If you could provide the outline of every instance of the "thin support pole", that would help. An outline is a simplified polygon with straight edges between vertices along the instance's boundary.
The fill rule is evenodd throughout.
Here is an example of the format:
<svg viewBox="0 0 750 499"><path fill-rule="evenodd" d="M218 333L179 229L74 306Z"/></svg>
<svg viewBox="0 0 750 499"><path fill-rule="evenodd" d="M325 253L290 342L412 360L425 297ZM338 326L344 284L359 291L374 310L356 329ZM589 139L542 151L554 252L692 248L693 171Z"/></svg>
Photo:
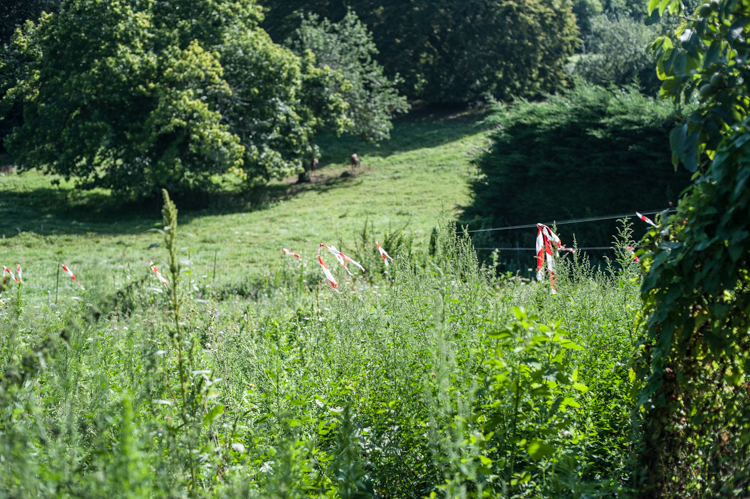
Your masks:
<svg viewBox="0 0 750 499"><path fill-rule="evenodd" d="M213 270L213 279L215 282L216 274L216 269L217 251L219 250L215 249L214 253Z"/></svg>
<svg viewBox="0 0 750 499"><path fill-rule="evenodd" d="M56 286L56 296L55 303L57 306L58 302L58 297L59 281L59 277L61 265L58 261L57 267Z"/></svg>

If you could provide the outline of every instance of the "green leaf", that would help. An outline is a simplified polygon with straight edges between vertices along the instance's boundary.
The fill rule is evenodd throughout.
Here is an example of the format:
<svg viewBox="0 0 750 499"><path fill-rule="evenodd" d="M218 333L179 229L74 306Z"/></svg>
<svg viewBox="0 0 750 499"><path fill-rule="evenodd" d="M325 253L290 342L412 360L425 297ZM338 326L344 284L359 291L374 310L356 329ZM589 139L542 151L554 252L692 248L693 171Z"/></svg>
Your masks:
<svg viewBox="0 0 750 499"><path fill-rule="evenodd" d="M589 391L589 388L585 385L579 382L574 382L572 386L574 389L579 391L583 393Z"/></svg>
<svg viewBox="0 0 750 499"><path fill-rule="evenodd" d="M658 76L660 80L666 80L670 76L669 72L672 68L672 64L674 61L676 50L671 47L666 49L659 59L656 63L656 76Z"/></svg>
<svg viewBox="0 0 750 499"><path fill-rule="evenodd" d="M550 455L555 451L555 447L541 440L534 440L527 446L527 451L533 460L539 460L544 458Z"/></svg>
<svg viewBox="0 0 750 499"><path fill-rule="evenodd" d="M650 10L651 13L645 21L645 24L648 26L655 24L659 22L661 18L658 8L655 8Z"/></svg>
<svg viewBox="0 0 750 499"><path fill-rule="evenodd" d="M670 133L670 145L672 152L676 155L681 159L683 158L684 154L686 138L687 138L687 125L683 124L672 129Z"/></svg>
<svg viewBox="0 0 750 499"><path fill-rule="evenodd" d="M581 407L579 403L572 398L570 397L565 397L563 400L561 405L566 406L574 407L575 408L579 408Z"/></svg>
<svg viewBox="0 0 750 499"><path fill-rule="evenodd" d="M670 77L665 79L660 90L660 95L663 97L669 97L679 92L681 81L682 83L682 78L676 77Z"/></svg>
<svg viewBox="0 0 750 499"><path fill-rule="evenodd" d="M686 50L689 54L697 56L697 52L696 51L700 44L701 43L697 33L691 29L686 29L680 37L681 46Z"/></svg>
<svg viewBox="0 0 750 499"><path fill-rule="evenodd" d="M719 62L720 62L720 54L722 46L721 40L713 40L709 48L706 52L704 56L703 63L703 68L706 69Z"/></svg>
<svg viewBox="0 0 750 499"><path fill-rule="evenodd" d="M681 76L686 76L687 54L682 51L678 51L676 56L672 65L672 71L674 75Z"/></svg>
<svg viewBox="0 0 750 499"><path fill-rule="evenodd" d="M731 44L737 40L741 37L745 27L750 23L750 18L746 17L740 17L733 22L729 29L727 33L727 39Z"/></svg>
<svg viewBox="0 0 750 499"><path fill-rule="evenodd" d="M659 3L658 7L660 15L662 15L665 9L669 6L670 2L675 1L673 0L661 0Z"/></svg>
<svg viewBox="0 0 750 499"><path fill-rule="evenodd" d="M577 344L571 341L571 340L564 339L560 341L560 346L567 349L580 350L584 350L584 348Z"/></svg>
<svg viewBox="0 0 750 499"><path fill-rule="evenodd" d="M205 424L209 425L219 416L224 413L224 405L220 404L217 404L205 415L204 420Z"/></svg>
<svg viewBox="0 0 750 499"><path fill-rule="evenodd" d="M684 164L687 170L692 173L696 172L699 166L698 149L699 132L695 132L688 135L685 141L685 149L682 158Z"/></svg>

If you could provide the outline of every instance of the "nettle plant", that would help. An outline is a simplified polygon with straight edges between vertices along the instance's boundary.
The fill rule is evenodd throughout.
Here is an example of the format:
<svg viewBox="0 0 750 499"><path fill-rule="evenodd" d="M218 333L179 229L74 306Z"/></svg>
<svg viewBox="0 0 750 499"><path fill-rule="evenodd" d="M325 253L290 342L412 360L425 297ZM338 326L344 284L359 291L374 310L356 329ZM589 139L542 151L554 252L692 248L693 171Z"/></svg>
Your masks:
<svg viewBox="0 0 750 499"><path fill-rule="evenodd" d="M660 228L651 230L643 241L645 274L642 289L646 319L641 338L640 372L643 385L638 400L645 416L642 451L640 457L640 488L644 497L708 497L746 494L750 489L750 334L750 230L750 191L746 183L750 177L750 121L747 114L750 107L748 27L750 23L750 0L714 0L699 6L695 13L686 12L680 0L649 1L650 20L656 20L667 11L681 16L684 21L674 34L676 38L661 37L652 46L661 52L657 73L663 81L661 94L680 104L687 102L696 104L687 122L671 131L671 144L674 163L682 162L694 175L694 184L679 203L676 215L662 219Z"/></svg>
<svg viewBox="0 0 750 499"><path fill-rule="evenodd" d="M573 368L568 350L584 350L581 346L566 338L567 334L558 323L548 325L538 324L538 318L514 307L513 312L516 319L511 325L489 335L497 340L495 357L487 361L491 378L487 407L491 415L484 428L491 431L485 436L489 441L498 430L511 437L498 442L492 453L505 470L508 484L512 487L529 484L540 488L545 483L544 466L540 466L539 461L548 460L550 465L566 444L578 442L571 409L581 408L577 395L587 392L589 388L578 380L578 370ZM510 412L498 410L502 406L513 408ZM509 357L506 352L514 352Z"/></svg>
<svg viewBox="0 0 750 499"><path fill-rule="evenodd" d="M494 342L494 348L484 363L485 381L476 392L473 413L463 415L459 407L454 411L455 417L444 433L453 436L453 452L444 444L444 454L453 457L445 472L446 482L438 488L447 497L492 497L498 492L509 497L546 497L555 490L559 480L559 471L565 465L566 455L585 438L575 411L582 408L583 395L590 390L580 379L572 351L584 351L583 347L570 340L566 331L557 323L546 325L539 322L539 317L528 313L523 308L513 307L514 322L488 333ZM434 491L430 498L439 497Z"/></svg>

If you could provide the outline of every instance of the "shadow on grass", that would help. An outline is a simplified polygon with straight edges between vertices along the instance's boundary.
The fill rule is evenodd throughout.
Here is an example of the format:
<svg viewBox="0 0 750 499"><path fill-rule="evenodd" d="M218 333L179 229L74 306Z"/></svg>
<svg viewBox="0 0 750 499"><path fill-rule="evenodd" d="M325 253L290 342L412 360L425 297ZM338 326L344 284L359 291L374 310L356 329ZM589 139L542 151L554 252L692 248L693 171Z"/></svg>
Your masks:
<svg viewBox="0 0 750 499"><path fill-rule="evenodd" d="M147 230L160 226L162 202L161 196L137 201L123 201L112 196L106 191L79 191L74 188L42 186L45 182L37 179L35 185L12 189L0 187L0 237L13 238L24 232L42 235L106 234L115 235L141 234ZM357 184L362 181L354 177L336 177L320 178L317 182L305 184L274 184L246 192L217 192L186 196L173 196L180 212L180 220L184 225L196 218L261 210L278 201L289 199L304 192L324 193L331 190Z"/></svg>
<svg viewBox="0 0 750 499"><path fill-rule="evenodd" d="M117 200L105 191L81 192L71 188L44 187L39 180L31 186L23 185L23 175L20 182L15 182L13 188L6 188L2 190L0 198L0 233L5 237L11 237L23 232L32 232L45 235L89 232L134 233L144 224L144 219L158 217L159 213L155 200L149 200L138 203L124 203ZM16 187L18 183L22 184L20 188Z"/></svg>

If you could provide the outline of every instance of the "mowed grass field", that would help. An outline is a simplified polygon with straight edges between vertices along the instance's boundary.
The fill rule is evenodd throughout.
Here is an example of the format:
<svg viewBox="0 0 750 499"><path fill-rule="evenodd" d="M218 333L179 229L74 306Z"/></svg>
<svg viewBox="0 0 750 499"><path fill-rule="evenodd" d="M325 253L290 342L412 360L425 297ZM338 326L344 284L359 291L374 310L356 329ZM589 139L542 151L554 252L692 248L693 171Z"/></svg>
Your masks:
<svg viewBox="0 0 750 499"><path fill-rule="evenodd" d="M294 178L272 183L260 200L233 195L216 196L202 209L181 208L180 215L181 251L194 279L213 279L215 265L216 282L235 280L244 275L260 274L281 263L283 246L311 259L320 243L334 244L345 252L368 222L377 235L403 228L424 245L441 212L451 216L470 199L467 181L475 173L467 153L484 144L483 112L465 110L413 113L396 121L390 140L376 145L364 143L350 137L322 137L319 142L322 152L321 165L310 184L297 185ZM60 263L67 263L86 287L111 289L127 276L148 271L148 261L161 262L164 252L162 247L148 247L164 239L155 229L161 228L161 201L121 205L105 191L76 192L72 183L31 171L18 175L0 176L0 265L23 265L28 297L33 301L45 300ZM349 157L355 150L362 160L362 172L355 177L340 177L348 168ZM62 298L78 293L68 280L60 278Z"/></svg>

